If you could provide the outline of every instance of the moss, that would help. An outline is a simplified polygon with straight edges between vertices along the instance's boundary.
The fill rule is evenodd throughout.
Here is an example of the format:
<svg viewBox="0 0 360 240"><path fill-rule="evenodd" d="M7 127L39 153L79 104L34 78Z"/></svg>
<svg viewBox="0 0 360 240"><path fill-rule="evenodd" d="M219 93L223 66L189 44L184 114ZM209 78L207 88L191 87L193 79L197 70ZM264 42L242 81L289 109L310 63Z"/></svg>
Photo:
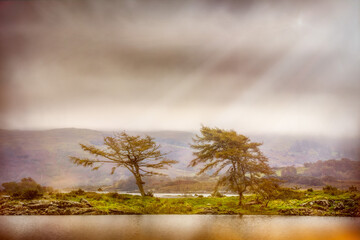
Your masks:
<svg viewBox="0 0 360 240"><path fill-rule="evenodd" d="M216 197L188 198L166 198L144 197L113 193L105 194L90 192L86 192L80 196L72 193L65 193L49 194L45 196L49 199L58 200L80 201L81 198L85 198L96 208L103 211L108 212L115 210L121 211L126 214L254 214L279 215L283 214L300 215L353 216L358 216L360 211L359 203L360 197L360 192L342 192L337 195L333 195L327 192L314 190L313 192L302 191L290 192L290 196L286 196L279 199L271 200L266 207L264 203L258 202L258 196L254 195L248 195L244 197L243 206L238 206L238 197L224 197L220 198ZM321 206L317 204L310 205L309 203L318 200L327 200L331 206Z"/></svg>

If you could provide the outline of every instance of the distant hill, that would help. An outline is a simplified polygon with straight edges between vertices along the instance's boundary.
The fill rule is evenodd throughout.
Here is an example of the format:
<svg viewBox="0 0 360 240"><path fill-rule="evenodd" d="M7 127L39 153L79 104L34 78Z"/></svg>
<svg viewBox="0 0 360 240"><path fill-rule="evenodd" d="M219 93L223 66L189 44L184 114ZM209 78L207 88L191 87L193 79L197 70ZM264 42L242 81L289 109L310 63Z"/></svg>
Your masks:
<svg viewBox="0 0 360 240"><path fill-rule="evenodd" d="M128 172L118 169L114 175L110 175L110 167L105 166L96 171L92 171L88 168L76 166L69 161L68 156L73 155L81 156L83 153L79 146L79 142L97 145L101 145L104 137L112 134L112 132L105 132L86 129L78 129L70 128L39 131L28 131L0 130L0 183L8 181L18 181L24 177L31 177L41 184L57 187L68 187L80 185L96 185L111 184L115 181L128 176ZM281 136L249 136L254 141L263 142L262 150L269 159L270 165L275 166L300 165L306 162L314 162L318 160L337 159L344 157L359 161L359 139L342 139L312 138ZM189 176L194 174L196 170L186 167L192 158L192 151L189 146L194 133L190 132L172 131L136 132L129 131L130 134L147 134L155 138L158 143L162 145L162 151L169 152L169 158L180 161L168 171L170 176Z"/></svg>

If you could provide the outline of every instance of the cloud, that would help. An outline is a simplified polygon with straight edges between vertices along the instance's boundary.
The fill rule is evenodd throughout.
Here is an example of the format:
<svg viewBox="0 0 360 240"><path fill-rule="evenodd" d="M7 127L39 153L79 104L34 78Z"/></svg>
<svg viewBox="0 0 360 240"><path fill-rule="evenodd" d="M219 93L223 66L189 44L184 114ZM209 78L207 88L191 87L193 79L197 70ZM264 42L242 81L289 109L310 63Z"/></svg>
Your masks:
<svg viewBox="0 0 360 240"><path fill-rule="evenodd" d="M65 1L57 2L35 1L23 2L1 3L0 10L2 14L0 35L2 51L5 57L0 63L2 71L1 81L2 91L0 124L6 128L38 128L71 127L150 129L173 129L190 130L197 129L201 123L219 125L219 127L265 132L329 134L334 135L357 135L359 115L359 56L359 14L356 10L359 2L327 1L298 1L290 4L286 1L182 1L111 1L105 3L94 1Z"/></svg>

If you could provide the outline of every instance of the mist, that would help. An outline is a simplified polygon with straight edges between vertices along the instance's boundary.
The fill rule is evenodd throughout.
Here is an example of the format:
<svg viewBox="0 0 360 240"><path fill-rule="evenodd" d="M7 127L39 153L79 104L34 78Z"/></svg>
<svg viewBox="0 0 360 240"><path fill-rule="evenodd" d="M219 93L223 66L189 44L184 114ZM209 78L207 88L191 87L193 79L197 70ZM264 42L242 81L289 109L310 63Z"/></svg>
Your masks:
<svg viewBox="0 0 360 240"><path fill-rule="evenodd" d="M11 129L41 129L73 127L107 130L121 129L134 130L179 130L196 131L202 124L249 133L307 135L319 135L337 137L358 137L360 117L360 55L359 1L228 1L90 1L0 1L0 49L2 57L0 61L0 128Z"/></svg>

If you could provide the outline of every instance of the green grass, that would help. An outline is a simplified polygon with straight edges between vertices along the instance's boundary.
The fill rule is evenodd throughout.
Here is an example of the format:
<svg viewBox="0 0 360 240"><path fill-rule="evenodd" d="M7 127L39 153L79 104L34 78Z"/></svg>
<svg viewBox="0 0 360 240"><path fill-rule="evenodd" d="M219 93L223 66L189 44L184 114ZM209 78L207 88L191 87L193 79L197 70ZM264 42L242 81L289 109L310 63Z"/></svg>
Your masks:
<svg viewBox="0 0 360 240"><path fill-rule="evenodd" d="M298 190L300 191L292 191L291 194L281 196L281 199L276 199L269 202L267 206L261 202L253 204L257 198L256 194L245 196L242 207L238 205L238 197L224 197L220 198L210 197L182 198L166 198L144 197L113 193L105 194L100 194L88 192L78 195L74 193L64 193L52 194L48 196L50 199L78 201L83 198L89 201L94 207L106 212L112 211L110 209L121 211L127 214L254 214L266 214L270 215L289 214L285 211L292 210L303 210L306 203L317 200L329 200L336 204L340 202L346 203L345 208L341 211L335 210L334 204L325 210L318 211L319 206L308 207L314 214L310 215L353 216L359 213L359 208L360 192L350 192L340 191L335 194L329 194L322 191L315 191L311 192ZM350 206L347 201L351 203Z"/></svg>
<svg viewBox="0 0 360 240"><path fill-rule="evenodd" d="M296 166L297 174L303 174L307 168L305 167L297 167Z"/></svg>

